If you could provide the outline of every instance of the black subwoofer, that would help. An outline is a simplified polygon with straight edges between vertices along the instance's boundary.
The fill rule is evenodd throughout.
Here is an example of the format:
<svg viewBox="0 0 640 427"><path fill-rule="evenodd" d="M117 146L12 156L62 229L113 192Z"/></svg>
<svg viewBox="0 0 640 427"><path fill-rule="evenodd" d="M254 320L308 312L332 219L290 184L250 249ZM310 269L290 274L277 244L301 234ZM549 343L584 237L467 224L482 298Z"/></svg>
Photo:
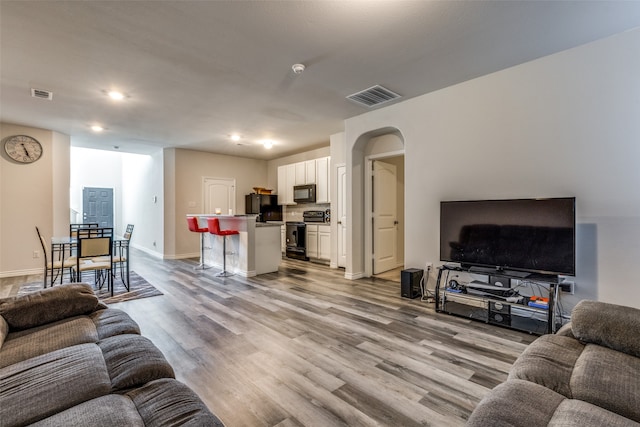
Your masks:
<svg viewBox="0 0 640 427"><path fill-rule="evenodd" d="M412 299L421 296L421 292L420 283L422 279L423 275L423 269L418 269L412 268L412 269L401 270L401 296L405 298L410 298Z"/></svg>

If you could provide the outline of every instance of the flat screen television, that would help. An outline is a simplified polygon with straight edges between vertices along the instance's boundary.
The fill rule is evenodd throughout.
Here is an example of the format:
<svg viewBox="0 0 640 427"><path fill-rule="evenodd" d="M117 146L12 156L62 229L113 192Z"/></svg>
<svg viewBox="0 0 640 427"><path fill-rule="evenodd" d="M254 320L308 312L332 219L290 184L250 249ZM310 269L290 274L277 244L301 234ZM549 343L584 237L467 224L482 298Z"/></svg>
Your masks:
<svg viewBox="0 0 640 427"><path fill-rule="evenodd" d="M454 201L441 201L440 226L440 261L460 263L464 267L478 267L501 271L529 272L551 275L575 275L575 197L563 198L491 200Z"/></svg>

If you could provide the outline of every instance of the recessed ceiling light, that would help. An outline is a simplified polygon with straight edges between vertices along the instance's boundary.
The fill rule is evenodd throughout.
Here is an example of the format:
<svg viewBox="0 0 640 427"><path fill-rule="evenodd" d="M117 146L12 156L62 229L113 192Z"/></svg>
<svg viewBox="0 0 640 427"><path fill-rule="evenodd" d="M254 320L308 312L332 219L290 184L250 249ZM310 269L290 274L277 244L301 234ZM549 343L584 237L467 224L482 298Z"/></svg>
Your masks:
<svg viewBox="0 0 640 427"><path fill-rule="evenodd" d="M263 142L263 146L267 149L271 149L273 146L273 141L269 140L264 140Z"/></svg>
<svg viewBox="0 0 640 427"><path fill-rule="evenodd" d="M92 127L91 125L91 129L95 132L101 132L105 129L101 126L97 125L93 125Z"/></svg>
<svg viewBox="0 0 640 427"><path fill-rule="evenodd" d="M125 96L123 93L116 91L112 91L108 92L109 97L113 99L114 100L122 100L126 97Z"/></svg>
<svg viewBox="0 0 640 427"><path fill-rule="evenodd" d="M299 63L292 65L292 69L295 74L300 74L304 72L305 68L306 68L304 64Z"/></svg>
<svg viewBox="0 0 640 427"><path fill-rule="evenodd" d="M240 135L234 134L232 134L230 138L231 138L232 141L239 141L241 139Z"/></svg>

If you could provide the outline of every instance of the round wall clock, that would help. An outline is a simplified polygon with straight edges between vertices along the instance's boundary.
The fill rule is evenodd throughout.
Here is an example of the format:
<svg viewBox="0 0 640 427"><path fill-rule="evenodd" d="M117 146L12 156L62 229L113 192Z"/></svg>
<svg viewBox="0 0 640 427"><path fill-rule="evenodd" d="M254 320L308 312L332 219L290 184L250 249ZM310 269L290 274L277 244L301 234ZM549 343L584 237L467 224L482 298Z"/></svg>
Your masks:
<svg viewBox="0 0 640 427"><path fill-rule="evenodd" d="M10 158L21 163L30 163L34 162L40 158L43 152L41 144L34 138L26 135L15 135L6 138L4 141L4 147L5 151Z"/></svg>

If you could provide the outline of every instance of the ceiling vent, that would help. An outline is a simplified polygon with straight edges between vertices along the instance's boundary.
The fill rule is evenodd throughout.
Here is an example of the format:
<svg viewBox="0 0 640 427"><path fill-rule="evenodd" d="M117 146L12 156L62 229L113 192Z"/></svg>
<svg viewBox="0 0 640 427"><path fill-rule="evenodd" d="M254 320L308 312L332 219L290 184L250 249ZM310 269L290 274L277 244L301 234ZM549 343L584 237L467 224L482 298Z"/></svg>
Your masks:
<svg viewBox="0 0 640 427"><path fill-rule="evenodd" d="M52 92L40 89L37 89L31 88L31 96L35 98L45 99L50 100L52 100L53 96Z"/></svg>
<svg viewBox="0 0 640 427"><path fill-rule="evenodd" d="M365 90L353 94L346 97L348 99L361 105L371 108L390 101L400 98L401 96L379 85L376 85Z"/></svg>

